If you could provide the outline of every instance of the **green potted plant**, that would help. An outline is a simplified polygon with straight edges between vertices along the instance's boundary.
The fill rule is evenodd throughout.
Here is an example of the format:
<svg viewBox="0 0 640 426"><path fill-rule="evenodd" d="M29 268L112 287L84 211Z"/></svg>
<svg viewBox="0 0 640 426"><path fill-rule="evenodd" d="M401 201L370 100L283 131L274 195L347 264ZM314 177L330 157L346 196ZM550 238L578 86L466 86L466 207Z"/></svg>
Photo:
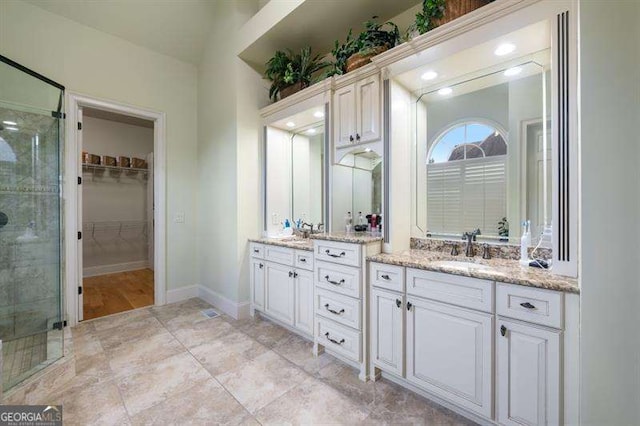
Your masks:
<svg viewBox="0 0 640 426"><path fill-rule="evenodd" d="M416 14L416 18L413 24L407 30L407 38L414 36L423 34L441 25L451 21L491 2L495 0L422 0L422 11Z"/></svg>
<svg viewBox="0 0 640 426"><path fill-rule="evenodd" d="M301 49L299 53L294 54L291 50L283 51L277 51L271 59L267 62L266 66L265 77L272 81L269 93L270 98L274 101L284 98L300 90L309 86L318 80L315 76L320 71L330 65L330 63L322 60L320 55L312 56L311 47L308 46Z"/></svg>
<svg viewBox="0 0 640 426"><path fill-rule="evenodd" d="M380 24L374 21L377 17L374 16L372 20L364 22L365 30L359 34L355 39L350 29L345 43L341 44L337 40L332 51L335 61L333 65L333 69L329 71L329 75L343 74L356 69L369 63L372 57L387 50L396 46L400 41L400 34L397 26L392 22L388 22Z"/></svg>

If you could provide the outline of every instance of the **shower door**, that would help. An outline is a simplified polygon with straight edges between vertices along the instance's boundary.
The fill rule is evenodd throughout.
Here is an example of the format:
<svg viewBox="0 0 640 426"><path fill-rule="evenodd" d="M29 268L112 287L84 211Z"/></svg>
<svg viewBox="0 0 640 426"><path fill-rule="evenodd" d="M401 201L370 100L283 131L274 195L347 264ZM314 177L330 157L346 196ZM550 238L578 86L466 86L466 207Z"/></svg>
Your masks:
<svg viewBox="0 0 640 426"><path fill-rule="evenodd" d="M61 226L61 172L63 121L63 87L5 58L0 55L0 340L2 344L2 389L5 391L61 357L63 353Z"/></svg>

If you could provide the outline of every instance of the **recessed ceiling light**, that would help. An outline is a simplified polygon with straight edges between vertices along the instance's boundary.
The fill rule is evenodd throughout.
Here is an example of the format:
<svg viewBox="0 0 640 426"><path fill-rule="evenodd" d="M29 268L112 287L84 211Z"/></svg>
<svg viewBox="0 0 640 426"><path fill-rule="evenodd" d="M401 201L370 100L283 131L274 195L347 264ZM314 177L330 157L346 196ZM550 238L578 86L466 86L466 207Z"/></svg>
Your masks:
<svg viewBox="0 0 640 426"><path fill-rule="evenodd" d="M452 93L452 89L449 87L445 87L438 90L438 94L443 95L443 96L448 95Z"/></svg>
<svg viewBox="0 0 640 426"><path fill-rule="evenodd" d="M10 121L3 121L3 124L11 126L16 126L17 124L16 122Z"/></svg>
<svg viewBox="0 0 640 426"><path fill-rule="evenodd" d="M314 128L310 128L312 129L308 129L307 132L307 133L311 134L315 134L316 133L316 129Z"/></svg>
<svg viewBox="0 0 640 426"><path fill-rule="evenodd" d="M421 75L421 78L426 81L435 79L438 75L436 71L430 70Z"/></svg>
<svg viewBox="0 0 640 426"><path fill-rule="evenodd" d="M11 127L7 127L4 129L8 130L13 131L16 131L20 130L16 127L12 127L12 126Z"/></svg>
<svg viewBox="0 0 640 426"><path fill-rule="evenodd" d="M514 44L510 43L503 43L498 46L494 52L494 54L498 56L502 56L507 55L515 51L516 47Z"/></svg>
<svg viewBox="0 0 640 426"><path fill-rule="evenodd" d="M508 77L518 75L522 70L522 68L520 67L513 67L504 71L504 75Z"/></svg>
<svg viewBox="0 0 640 426"><path fill-rule="evenodd" d="M319 118L323 118L325 114L323 113L325 112L320 111L316 111L313 115L315 116L313 117Z"/></svg>
<svg viewBox="0 0 640 426"><path fill-rule="evenodd" d="M287 127L291 128L295 127L295 123L290 121L291 122L287 122L286 125Z"/></svg>

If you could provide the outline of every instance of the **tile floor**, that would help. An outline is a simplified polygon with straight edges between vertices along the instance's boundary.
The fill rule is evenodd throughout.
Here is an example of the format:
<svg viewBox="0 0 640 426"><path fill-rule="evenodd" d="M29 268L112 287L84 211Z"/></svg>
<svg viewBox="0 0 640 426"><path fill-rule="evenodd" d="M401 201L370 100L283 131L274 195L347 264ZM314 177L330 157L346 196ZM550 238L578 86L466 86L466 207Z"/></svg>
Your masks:
<svg viewBox="0 0 640 426"><path fill-rule="evenodd" d="M452 412L385 380L363 383L358 380L356 371L327 354L314 358L311 353L312 344L269 321L260 318L237 321L224 315L210 320L199 311L211 306L199 299L190 300L161 307L145 308L83 323L72 330L77 376L69 383L45 397L42 404L64 404L65 425L103 425L152 424L166 425L235 424L396 424L467 425L472 423Z"/></svg>

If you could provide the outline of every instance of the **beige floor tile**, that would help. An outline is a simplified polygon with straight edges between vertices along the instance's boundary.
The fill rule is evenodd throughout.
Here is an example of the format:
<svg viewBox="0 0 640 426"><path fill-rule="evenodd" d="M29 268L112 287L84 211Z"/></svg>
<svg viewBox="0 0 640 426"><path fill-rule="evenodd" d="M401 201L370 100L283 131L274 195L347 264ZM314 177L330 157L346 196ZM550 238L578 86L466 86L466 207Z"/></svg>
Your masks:
<svg viewBox="0 0 640 426"><path fill-rule="evenodd" d="M299 336L291 334L287 339L279 343L273 349L274 351L303 369L310 374L317 376L321 369L334 362L340 362L328 354L324 353L315 358L312 351L313 347L313 343Z"/></svg>
<svg viewBox="0 0 640 426"><path fill-rule="evenodd" d="M177 317L187 315L195 312L199 312L204 309L211 308L213 307L211 305L199 298L193 298L181 302L150 308L150 312L163 323L166 323Z"/></svg>
<svg viewBox="0 0 640 426"><path fill-rule="evenodd" d="M141 412L132 418L132 424L137 425L203 425L207 424L234 425L242 423L249 414L218 382L211 378L198 385L190 388L185 391L171 396L161 403Z"/></svg>
<svg viewBox="0 0 640 426"><path fill-rule="evenodd" d="M73 338L72 340L73 352L76 357L91 356L98 354L103 352L103 348L98 337L91 333L86 333Z"/></svg>
<svg viewBox="0 0 640 426"><path fill-rule="evenodd" d="M377 388L377 382L370 381L366 382L362 382L358 377L359 371L335 359L324 367L320 369L318 375L319 379L341 392L344 395L359 403L367 406L374 403L381 398L381 390Z"/></svg>
<svg viewBox="0 0 640 426"><path fill-rule="evenodd" d="M95 331L99 332L110 329L123 327L122 326L130 323L139 321L153 316L148 308L138 309L99 318L86 323L92 325Z"/></svg>
<svg viewBox="0 0 640 426"><path fill-rule="evenodd" d="M80 376L91 376L103 380L112 378L112 372L110 368L108 360L104 352L102 352L91 356L85 357L76 357L76 374Z"/></svg>
<svg viewBox="0 0 640 426"><path fill-rule="evenodd" d="M219 318L215 318L190 324L186 324L181 328L172 331L172 333L182 344L188 348L191 348L213 340L230 332L234 329L231 325Z"/></svg>
<svg viewBox="0 0 640 426"><path fill-rule="evenodd" d="M148 368L137 371L130 375L117 378L116 383L122 395L126 408L130 415L135 415L144 410L164 401L168 398L207 381L211 377L201 365L188 353L181 353L152 364Z"/></svg>
<svg viewBox="0 0 640 426"><path fill-rule="evenodd" d="M286 329L270 321L263 319L258 319L250 321L239 327L239 329L262 344L270 348L272 348L284 342L290 337L292 333Z"/></svg>
<svg viewBox="0 0 640 426"><path fill-rule="evenodd" d="M131 424L117 388L112 381L102 382L94 377L76 377L71 383L45 398L40 404L56 405L63 404L63 421L65 425L126 425Z"/></svg>
<svg viewBox="0 0 640 426"><path fill-rule="evenodd" d="M234 369L216 377L221 384L250 412L254 413L279 397L306 379L308 375L272 351L270 351Z"/></svg>
<svg viewBox="0 0 640 426"><path fill-rule="evenodd" d="M130 345L139 340L154 335L166 333L166 329L162 325L155 317L149 316L135 321L131 321L124 323L116 329L109 329L95 332L104 350L111 351L116 349L124 345Z"/></svg>
<svg viewBox="0 0 640 426"><path fill-rule="evenodd" d="M269 349L259 343L245 334L235 330L231 330L228 334L198 346L191 348L190 351L212 375L216 376L233 369L267 352Z"/></svg>
<svg viewBox="0 0 640 426"><path fill-rule="evenodd" d="M291 390L256 413L257 420L263 424L296 425L309 424L341 424L350 425L363 422L370 413L364 407L355 403L331 387L314 378L310 378Z"/></svg>
<svg viewBox="0 0 640 426"><path fill-rule="evenodd" d="M186 352L184 346L177 341L168 331L164 332L140 339L128 345L122 345L112 350L105 352L111 369L116 376L124 376L145 368L171 356Z"/></svg>

